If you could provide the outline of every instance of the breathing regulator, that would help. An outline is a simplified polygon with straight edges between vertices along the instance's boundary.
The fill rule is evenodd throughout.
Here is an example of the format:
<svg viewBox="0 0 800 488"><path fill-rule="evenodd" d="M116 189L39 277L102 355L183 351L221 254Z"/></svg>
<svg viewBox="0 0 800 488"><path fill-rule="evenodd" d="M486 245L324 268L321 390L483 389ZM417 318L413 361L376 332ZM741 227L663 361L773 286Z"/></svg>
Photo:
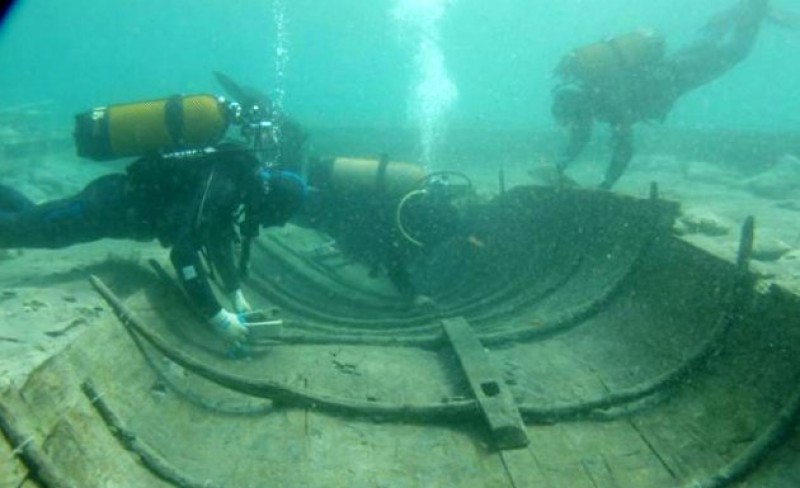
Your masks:
<svg viewBox="0 0 800 488"><path fill-rule="evenodd" d="M417 247L424 247L426 243L421 231L414 228L414 224L409 217L413 206L423 206L431 212L433 221L441 220L444 216L442 211L446 209L454 209L453 202L460 199L469 197L474 194L472 182L469 177L462 173L454 171L440 171L430 173L418 182L417 188L406 193L397 205L395 213L395 223L402 236ZM439 225L445 225L441 221Z"/></svg>
<svg viewBox="0 0 800 488"><path fill-rule="evenodd" d="M228 101L222 96L218 102L223 105L231 124L240 127L240 133L243 139L252 145L253 150L258 154L270 148L276 147L278 143L278 138L277 127L271 119L273 112L268 106L257 105L243 106L239 103L234 101Z"/></svg>
<svg viewBox="0 0 800 488"><path fill-rule="evenodd" d="M392 160L386 154L378 158L339 157L326 159L311 159L308 166L307 177L310 186L324 193L328 193L346 201L352 198L391 204L389 217L395 224L399 233L412 244L422 247L429 243L432 235L453 225L459 214L453 203L458 200L472 197L474 193L471 180L462 173L450 171L427 173L424 167L415 163Z"/></svg>

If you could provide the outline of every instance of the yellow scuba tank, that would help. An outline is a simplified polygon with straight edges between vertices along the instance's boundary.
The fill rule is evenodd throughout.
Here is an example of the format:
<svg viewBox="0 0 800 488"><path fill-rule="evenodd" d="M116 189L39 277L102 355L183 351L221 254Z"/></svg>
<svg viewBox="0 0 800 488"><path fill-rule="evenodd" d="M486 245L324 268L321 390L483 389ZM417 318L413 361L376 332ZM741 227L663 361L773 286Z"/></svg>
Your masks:
<svg viewBox="0 0 800 488"><path fill-rule="evenodd" d="M406 162L390 161L386 158L380 159L339 157L332 159L312 161L309 166L308 175L308 181L311 186L331 190L338 193L353 195L360 195L381 194L389 198L399 199L409 192L416 189L426 176L424 168L420 165Z"/></svg>
<svg viewBox="0 0 800 488"><path fill-rule="evenodd" d="M224 105L213 95L177 95L169 98L133 103L117 104L98 108L76 115L74 136L79 156L101 161L140 155L157 151L196 149L215 144L223 137L228 127L229 122Z"/></svg>
<svg viewBox="0 0 800 488"><path fill-rule="evenodd" d="M663 37L650 30L641 30L635 32L611 38L575 49L564 57L556 69L556 74L568 80L577 80L592 84L600 84L604 82L613 82L631 71L644 67L661 59L666 51Z"/></svg>

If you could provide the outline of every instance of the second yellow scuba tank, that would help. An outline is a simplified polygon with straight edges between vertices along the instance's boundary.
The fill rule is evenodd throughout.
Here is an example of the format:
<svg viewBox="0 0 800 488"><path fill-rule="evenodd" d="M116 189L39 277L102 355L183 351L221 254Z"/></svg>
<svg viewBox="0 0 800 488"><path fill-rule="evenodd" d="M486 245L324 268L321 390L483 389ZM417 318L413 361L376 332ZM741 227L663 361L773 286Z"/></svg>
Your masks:
<svg viewBox="0 0 800 488"><path fill-rule="evenodd" d="M575 49L564 57L556 69L556 74L569 80L576 80L592 84L600 84L604 82L614 82L629 72L656 62L664 56L665 46L663 37L650 30L642 30L611 38Z"/></svg>
<svg viewBox="0 0 800 488"><path fill-rule="evenodd" d="M78 155L99 161L142 155L150 152L195 149L202 148L219 142L227 130L229 122L224 105L213 95L178 95L168 98L142 102L110 105L106 107L99 107L77 115L74 134Z"/></svg>
<svg viewBox="0 0 800 488"><path fill-rule="evenodd" d="M404 162L390 161L386 158L381 159L338 157L338 158L314 161L309 165L308 176L309 184L316 187L330 189L335 192L340 192L344 194L360 194L364 195L381 194L389 198L399 199L409 192L417 188L426 175L425 169L421 165Z"/></svg>

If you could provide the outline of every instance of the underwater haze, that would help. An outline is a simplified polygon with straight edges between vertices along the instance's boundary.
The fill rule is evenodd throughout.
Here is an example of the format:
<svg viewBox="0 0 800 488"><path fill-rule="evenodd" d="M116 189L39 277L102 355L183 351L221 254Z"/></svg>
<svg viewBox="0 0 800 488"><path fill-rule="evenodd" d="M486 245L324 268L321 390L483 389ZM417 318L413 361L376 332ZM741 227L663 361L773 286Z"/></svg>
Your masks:
<svg viewBox="0 0 800 488"><path fill-rule="evenodd" d="M305 123L318 126L406 125L421 113L411 105L420 101L419 87L427 83L426 104L447 104L441 116L449 123L491 128L501 126L533 129L552 126L549 108L552 72L560 57L574 47L612 35L650 26L664 33L672 49L691 37L710 15L731 5L731 0L651 0L644 2L625 0L374 0L191 0L74 0L67 2L22 0L13 8L0 33L0 61L3 67L0 107L47 99L55 102L60 115L69 122L73 114L96 105L161 97L175 93L220 92L210 73L216 69L273 94L283 89L286 110ZM766 25L750 57L729 74L679 100L667 123L678 126L795 129L800 121L800 35ZM439 68L432 49L441 55Z"/></svg>

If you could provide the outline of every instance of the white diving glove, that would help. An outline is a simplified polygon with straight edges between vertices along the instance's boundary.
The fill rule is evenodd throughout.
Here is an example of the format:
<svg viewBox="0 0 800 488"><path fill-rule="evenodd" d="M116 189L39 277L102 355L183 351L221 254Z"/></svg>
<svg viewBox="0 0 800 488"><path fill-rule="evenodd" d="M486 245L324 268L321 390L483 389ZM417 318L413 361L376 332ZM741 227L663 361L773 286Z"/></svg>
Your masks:
<svg viewBox="0 0 800 488"><path fill-rule="evenodd" d="M227 340L236 344L246 342L248 335L248 328L240 319L237 315L228 311L223 308L215 315L209 319L209 323L218 334Z"/></svg>
<svg viewBox="0 0 800 488"><path fill-rule="evenodd" d="M231 293L229 297L235 311L240 314L243 313L251 312L252 308L251 306L244 296L240 288Z"/></svg>

